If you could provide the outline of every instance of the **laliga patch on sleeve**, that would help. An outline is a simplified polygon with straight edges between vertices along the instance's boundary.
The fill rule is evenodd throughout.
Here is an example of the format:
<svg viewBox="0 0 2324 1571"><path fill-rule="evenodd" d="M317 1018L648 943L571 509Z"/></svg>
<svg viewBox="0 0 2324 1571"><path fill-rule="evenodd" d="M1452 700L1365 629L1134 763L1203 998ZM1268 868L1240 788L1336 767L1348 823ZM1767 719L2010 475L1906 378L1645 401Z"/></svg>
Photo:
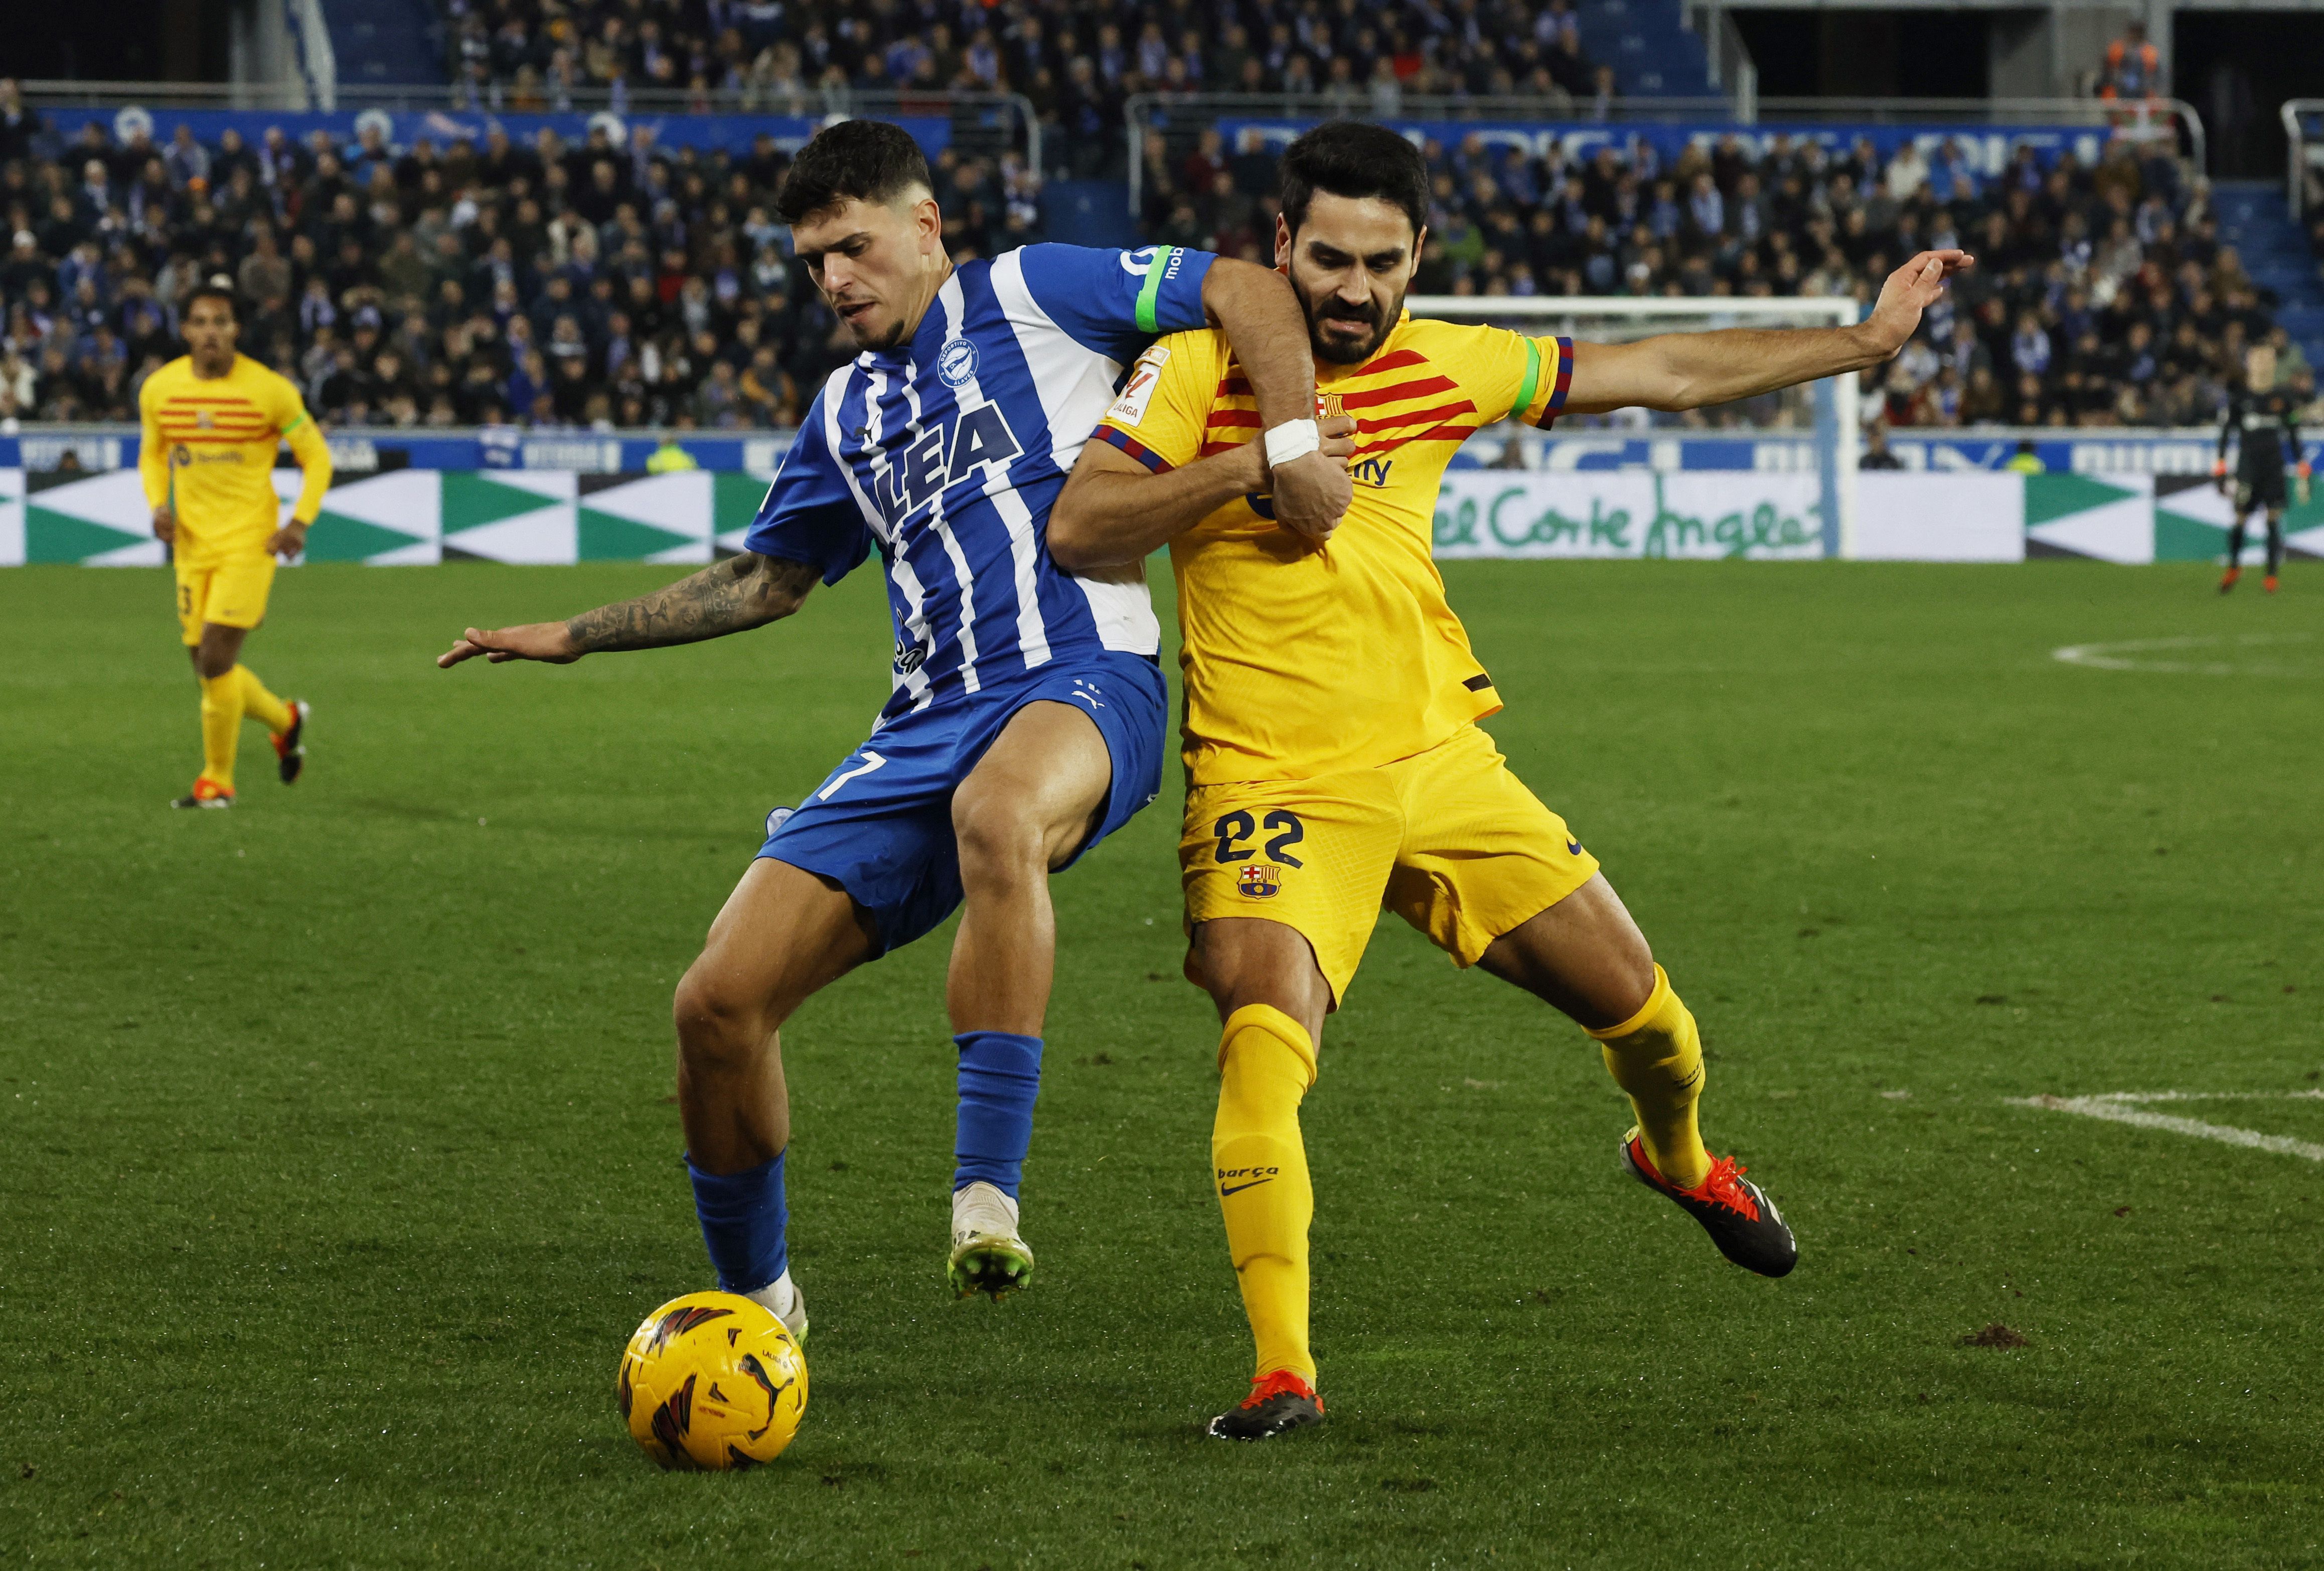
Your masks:
<svg viewBox="0 0 2324 1571"><path fill-rule="evenodd" d="M1115 402L1108 411L1104 419L1114 423L1133 427L1140 424L1157 384L1161 372L1171 353L1167 347L1157 345L1148 347L1134 364L1130 376Z"/></svg>

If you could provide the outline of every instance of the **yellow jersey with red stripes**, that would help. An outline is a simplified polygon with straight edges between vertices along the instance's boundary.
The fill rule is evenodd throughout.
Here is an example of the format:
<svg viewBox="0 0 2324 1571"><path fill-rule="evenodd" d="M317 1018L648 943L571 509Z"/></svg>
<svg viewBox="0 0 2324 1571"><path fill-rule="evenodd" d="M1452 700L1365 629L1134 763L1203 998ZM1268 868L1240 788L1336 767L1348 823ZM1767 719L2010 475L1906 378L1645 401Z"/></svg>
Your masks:
<svg viewBox="0 0 2324 1571"><path fill-rule="evenodd" d="M278 526L281 507L272 476L278 444L287 438L304 471L302 488L292 515L311 524L331 477L327 444L306 412L298 389L281 374L239 354L225 376L198 377L190 356L181 356L154 372L141 387L141 473L149 506L171 505L179 531L175 554L180 563L215 561L263 554L265 542Z"/></svg>
<svg viewBox="0 0 2324 1571"><path fill-rule="evenodd" d="M1182 641L1183 754L1190 785L1310 778L1389 763L1432 748L1501 704L1449 604L1431 552L1441 476L1462 440L1506 417L1546 427L1562 409L1571 376L1571 340L1531 337L1500 328L1414 319L1406 314L1364 365L1316 367L1322 411L1355 419L1354 502L1335 533L1321 547L1275 524L1270 497L1249 494L1216 511L1171 543ZM1159 340L1142 356L1095 435L1157 472L1230 449L1260 434L1254 396L1221 330L1183 332Z"/></svg>

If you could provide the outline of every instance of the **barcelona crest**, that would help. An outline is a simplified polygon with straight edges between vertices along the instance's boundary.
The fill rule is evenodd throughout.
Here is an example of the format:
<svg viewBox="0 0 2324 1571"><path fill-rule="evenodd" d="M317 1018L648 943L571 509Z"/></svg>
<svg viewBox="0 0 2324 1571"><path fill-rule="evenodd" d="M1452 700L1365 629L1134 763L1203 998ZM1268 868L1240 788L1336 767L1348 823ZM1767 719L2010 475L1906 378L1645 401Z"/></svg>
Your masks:
<svg viewBox="0 0 2324 1571"><path fill-rule="evenodd" d="M1280 887L1282 870L1277 866L1266 864L1247 864L1240 868L1238 876L1238 888L1244 896L1251 898L1266 898L1273 896Z"/></svg>

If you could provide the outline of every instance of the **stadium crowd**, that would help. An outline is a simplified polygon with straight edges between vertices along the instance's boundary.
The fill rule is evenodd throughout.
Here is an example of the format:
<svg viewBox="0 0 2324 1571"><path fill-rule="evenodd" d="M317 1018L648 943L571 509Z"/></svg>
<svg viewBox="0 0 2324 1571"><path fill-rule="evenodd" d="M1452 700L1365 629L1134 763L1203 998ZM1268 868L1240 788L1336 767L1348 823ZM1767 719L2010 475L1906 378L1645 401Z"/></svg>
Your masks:
<svg viewBox="0 0 2324 1571"><path fill-rule="evenodd" d="M8 135L7 83L0 89L0 206L10 244L0 260L0 416L61 421L134 420L142 379L177 353L176 302L196 280L227 274L243 298L242 349L294 378L312 408L336 425L789 426L828 372L852 353L770 214L788 159L765 136L744 156L659 149L642 134L618 146L602 122L576 146L547 133L525 146L493 130L483 143L391 149L375 125L342 147L319 135L305 145L271 130L254 145L230 131L207 147L181 129L162 143L140 133L118 143L93 123L61 147L53 134ZM955 254L979 254L1034 238L1037 210L1023 171L946 153L935 162Z"/></svg>
<svg viewBox="0 0 2324 1571"><path fill-rule="evenodd" d="M1960 245L1978 256L1875 388L1890 425L2179 426L2210 422L2249 342L2274 341L2284 375L2312 397L2313 372L2217 230L2205 184L2164 152L2115 139L2093 166L2065 152L2046 162L2025 145L1998 175L1981 173L1950 143L1929 152L1909 143L1884 159L1866 138L1842 148L1774 134L1756 154L1731 134L1665 162L1645 138L1554 143L1545 154L1474 134L1453 145L1428 144L1435 198L1416 292L1462 295L1854 296L1869 303L1888 271L1922 248ZM1246 130L1232 148L1213 129L1183 156L1157 133L1147 140L1141 188L1145 232L1156 239L1252 256L1271 253L1273 159L1258 132ZM1733 411L1696 417L1715 424L1746 418Z"/></svg>
<svg viewBox="0 0 2324 1571"><path fill-rule="evenodd" d="M768 137L740 156L671 148L595 122L584 143L512 143L495 127L481 143L390 147L376 123L343 145L268 132L257 143L134 131L118 142L96 123L63 140L0 83L0 210L9 244L0 258L0 417L56 421L134 420L142 379L179 352L175 303L195 279L228 273L244 299L244 350L297 380L311 407L337 427L490 424L722 429L787 427L849 347L770 215L788 160ZM2312 394L2314 376L2215 229L2201 182L2120 141L2093 167L2022 152L1997 177L1909 145L1884 162L1866 143L1835 150L1776 135L1755 156L1731 136L1663 164L1644 140L1540 154L1471 138L1432 148L1436 202L1416 290L1438 294L1872 294L1889 268L1921 247L1960 243L1980 257L1877 388L1891 425L2195 425L2212 420L2245 343L2273 337L2292 385ZM1144 151L1148 236L1255 258L1271 254L1274 159L1254 138L1231 151L1210 131L1178 158L1157 137ZM935 164L954 254L988 255L1041 236L1038 179L1029 168L946 151ZM1711 424L1779 416L1727 410Z"/></svg>
<svg viewBox="0 0 2324 1571"><path fill-rule="evenodd" d="M476 107L569 108L594 88L622 97L636 88L684 91L704 106L808 112L845 108L854 92L1010 91L1027 96L1076 174L1118 173L1124 99L1141 93L1322 94L1345 109L1392 114L1408 95L1522 95L1549 101L1556 113L1583 103L1601 108L1617 92L1614 72L1587 55L1568 0L449 0L453 80Z"/></svg>

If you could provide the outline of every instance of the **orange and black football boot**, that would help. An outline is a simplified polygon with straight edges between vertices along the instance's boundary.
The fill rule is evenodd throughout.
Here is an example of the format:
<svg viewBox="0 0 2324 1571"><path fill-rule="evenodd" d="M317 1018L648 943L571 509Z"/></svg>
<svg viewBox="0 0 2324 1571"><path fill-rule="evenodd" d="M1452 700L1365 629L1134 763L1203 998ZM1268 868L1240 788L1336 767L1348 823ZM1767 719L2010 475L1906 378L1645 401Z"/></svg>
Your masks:
<svg viewBox="0 0 2324 1571"><path fill-rule="evenodd" d="M2263 579L2263 587L2265 594L2273 595L2279 592L2279 580L2277 575L2270 574Z"/></svg>
<svg viewBox="0 0 2324 1571"><path fill-rule="evenodd" d="M232 790L219 786L207 776L198 776L189 794L171 801L171 808L184 809L223 809L232 808L235 799Z"/></svg>
<svg viewBox="0 0 2324 1571"><path fill-rule="evenodd" d="M286 785L295 782L302 771L306 754L303 741L303 732L310 713L310 706L305 700L294 700L288 705L292 717L290 727L271 738L278 759L278 770L281 781Z"/></svg>
<svg viewBox="0 0 2324 1571"><path fill-rule="evenodd" d="M1793 1270L1798 1259L1795 1239L1774 1205L1758 1187L1742 1176L1746 1170L1730 1157L1717 1158L1702 1183L1690 1190L1682 1188L1658 1172L1648 1159L1637 1132L1634 1129L1622 1145L1622 1164L1639 1182L1668 1197L1702 1225L1722 1254L1732 1262L1764 1276L1779 1279Z"/></svg>
<svg viewBox="0 0 2324 1571"><path fill-rule="evenodd" d="M2224 569L2218 591L2223 595L2231 591L2238 583L2241 574L2240 566L2230 566Z"/></svg>
<svg viewBox="0 0 2324 1571"><path fill-rule="evenodd" d="M1213 1437L1250 1441L1261 1440L1295 1429L1322 1423L1325 1408L1314 1388L1290 1371L1277 1371L1254 1378L1250 1394L1234 1408L1212 1419L1206 1432Z"/></svg>

